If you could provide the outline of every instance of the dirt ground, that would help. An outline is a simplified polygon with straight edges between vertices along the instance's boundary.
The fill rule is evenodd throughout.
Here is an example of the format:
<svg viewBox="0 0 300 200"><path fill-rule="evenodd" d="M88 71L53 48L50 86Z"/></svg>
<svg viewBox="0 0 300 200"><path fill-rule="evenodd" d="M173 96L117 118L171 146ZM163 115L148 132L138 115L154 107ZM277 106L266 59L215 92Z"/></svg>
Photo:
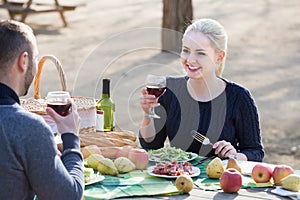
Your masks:
<svg viewBox="0 0 300 200"><path fill-rule="evenodd" d="M101 79L106 76L111 78L112 96L116 104L116 122L119 128L131 130L137 132L141 118L141 111L138 104L139 92L146 74L151 73L167 74L171 75L183 73L176 53L166 53L161 51L160 40L162 17L162 0L156 0L93 0L85 1L77 1L83 4L74 11L64 13L70 26L64 28L58 13L37 14L29 16L26 21L34 30L39 44L40 55L53 54L60 60L66 73L68 88L75 95L91 96L97 98L101 96ZM300 170L300 79L300 22L299 13L300 1L296 0L283 1L279 0L235 0L229 1L193 0L195 19L206 17L219 20L225 27L229 36L228 54L224 77L241 84L250 89L255 99L260 112L262 135L266 153L265 162L279 164L288 164ZM42 73L41 90L42 97L49 90L59 89L60 85L58 75L53 64L46 63ZM0 9L0 19L4 19L9 17L6 10ZM28 98L33 96L33 88L31 88Z"/></svg>

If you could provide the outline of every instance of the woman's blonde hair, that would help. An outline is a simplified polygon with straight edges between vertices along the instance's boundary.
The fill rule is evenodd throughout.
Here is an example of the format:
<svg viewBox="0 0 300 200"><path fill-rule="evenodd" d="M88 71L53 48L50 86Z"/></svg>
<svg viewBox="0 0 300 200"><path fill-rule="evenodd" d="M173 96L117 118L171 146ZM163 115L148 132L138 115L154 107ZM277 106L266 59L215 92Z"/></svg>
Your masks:
<svg viewBox="0 0 300 200"><path fill-rule="evenodd" d="M225 55L217 70L217 76L221 76L224 68L225 66L225 61L227 49L227 43L228 37L226 32L224 28L218 21L211 19L203 18L205 19L200 19L194 22L190 25L189 25L185 31L184 36L188 33L193 31L194 32L200 32L207 36L211 42L212 45L215 49L216 53L220 53L224 50Z"/></svg>

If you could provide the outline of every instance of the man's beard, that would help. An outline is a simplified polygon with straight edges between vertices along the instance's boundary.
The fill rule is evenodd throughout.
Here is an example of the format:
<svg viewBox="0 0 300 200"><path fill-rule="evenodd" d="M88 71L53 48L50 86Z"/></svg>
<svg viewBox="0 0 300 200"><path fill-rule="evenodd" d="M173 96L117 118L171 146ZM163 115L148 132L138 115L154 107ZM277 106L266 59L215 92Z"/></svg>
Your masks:
<svg viewBox="0 0 300 200"><path fill-rule="evenodd" d="M29 64L27 70L25 74L24 89L24 91L22 96L23 96L27 95L29 88L33 80L34 76L32 72L33 70L33 62L31 61L29 61Z"/></svg>

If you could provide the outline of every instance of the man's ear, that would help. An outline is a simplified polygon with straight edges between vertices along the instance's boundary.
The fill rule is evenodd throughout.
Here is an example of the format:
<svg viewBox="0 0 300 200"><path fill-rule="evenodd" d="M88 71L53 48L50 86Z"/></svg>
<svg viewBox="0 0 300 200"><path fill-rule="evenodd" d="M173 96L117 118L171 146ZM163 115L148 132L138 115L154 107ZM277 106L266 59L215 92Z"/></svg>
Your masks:
<svg viewBox="0 0 300 200"><path fill-rule="evenodd" d="M26 52L21 53L18 59L18 69L23 72L26 72L28 65L29 61L29 57L28 52L24 51Z"/></svg>

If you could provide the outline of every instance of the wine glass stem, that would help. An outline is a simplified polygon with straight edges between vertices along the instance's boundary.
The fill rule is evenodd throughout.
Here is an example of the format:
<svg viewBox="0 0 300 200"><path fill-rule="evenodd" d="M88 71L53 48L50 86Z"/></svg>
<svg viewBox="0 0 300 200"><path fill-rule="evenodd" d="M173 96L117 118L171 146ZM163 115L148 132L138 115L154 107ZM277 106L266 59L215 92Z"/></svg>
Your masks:
<svg viewBox="0 0 300 200"><path fill-rule="evenodd" d="M151 106L150 110L150 114L153 115L155 114L154 110L155 112L154 107L155 106Z"/></svg>

